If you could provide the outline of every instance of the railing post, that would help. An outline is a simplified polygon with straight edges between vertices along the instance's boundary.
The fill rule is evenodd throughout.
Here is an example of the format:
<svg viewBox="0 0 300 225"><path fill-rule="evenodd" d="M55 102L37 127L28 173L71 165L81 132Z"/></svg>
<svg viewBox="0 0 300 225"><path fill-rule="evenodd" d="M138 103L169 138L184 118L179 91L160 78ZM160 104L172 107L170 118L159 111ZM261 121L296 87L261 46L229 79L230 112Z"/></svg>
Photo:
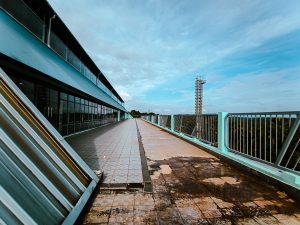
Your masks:
<svg viewBox="0 0 300 225"><path fill-rule="evenodd" d="M225 153L229 151L228 150L226 146L226 143L228 143L228 126L227 122L226 117L228 114L227 112L219 112L218 115L218 148L221 152Z"/></svg>
<svg viewBox="0 0 300 225"><path fill-rule="evenodd" d="M294 122L291 128L287 137L284 142L281 150L280 151L275 163L276 166L280 166L281 162L283 159L293 138L300 124L300 115L297 115L297 117Z"/></svg>
<svg viewBox="0 0 300 225"><path fill-rule="evenodd" d="M171 131L174 131L174 116L172 113L171 118L171 126L170 127Z"/></svg>
<svg viewBox="0 0 300 225"><path fill-rule="evenodd" d="M159 127L160 125L160 115L156 115L158 116L158 123L157 123Z"/></svg>

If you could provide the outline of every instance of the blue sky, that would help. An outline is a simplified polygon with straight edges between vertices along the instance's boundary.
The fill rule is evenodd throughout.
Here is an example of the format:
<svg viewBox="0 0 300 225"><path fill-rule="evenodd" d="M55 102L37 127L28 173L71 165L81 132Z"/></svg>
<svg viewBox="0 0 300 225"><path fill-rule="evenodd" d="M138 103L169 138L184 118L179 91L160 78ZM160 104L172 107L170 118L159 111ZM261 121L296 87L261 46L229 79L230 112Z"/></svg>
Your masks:
<svg viewBox="0 0 300 225"><path fill-rule="evenodd" d="M124 1L120 0L75 0L69 1L49 0L49 2L126 102L126 106L129 110L136 109L143 111L153 111L157 113L194 113L194 80L197 75L203 76L207 82L204 89L204 112L211 113L220 111L237 112L300 110L300 0L213 0L177 0Z"/></svg>

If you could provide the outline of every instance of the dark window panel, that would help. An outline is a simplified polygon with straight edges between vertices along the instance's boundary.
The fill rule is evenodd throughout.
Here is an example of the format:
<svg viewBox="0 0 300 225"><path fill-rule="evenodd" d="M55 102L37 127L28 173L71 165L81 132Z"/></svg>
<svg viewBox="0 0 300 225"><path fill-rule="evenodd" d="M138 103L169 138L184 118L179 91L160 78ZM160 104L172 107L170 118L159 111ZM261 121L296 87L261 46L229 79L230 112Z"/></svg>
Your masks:
<svg viewBox="0 0 300 225"><path fill-rule="evenodd" d="M75 104L75 120L76 122L80 122L80 113L81 109L80 108L80 104L76 103Z"/></svg>
<svg viewBox="0 0 300 225"><path fill-rule="evenodd" d="M61 134L63 135L67 135L68 133L68 126L66 125L62 125Z"/></svg>
<svg viewBox="0 0 300 225"><path fill-rule="evenodd" d="M81 114L80 113L81 118L80 122L83 122L85 119L85 109L84 111L85 107L84 109L85 106L81 104L80 106L81 108L80 112Z"/></svg>
<svg viewBox="0 0 300 225"><path fill-rule="evenodd" d="M75 101L76 103L80 103L80 99L81 100L79 97L75 97Z"/></svg>
<svg viewBox="0 0 300 225"><path fill-rule="evenodd" d="M34 91L35 86L34 83L23 79L20 79L18 83L18 85L21 90L30 100L30 101L34 103L34 97L35 89Z"/></svg>
<svg viewBox="0 0 300 225"><path fill-rule="evenodd" d="M49 89L49 120L52 124L53 126L57 128L58 124L58 119L59 115L58 110L58 91L51 89Z"/></svg>
<svg viewBox="0 0 300 225"><path fill-rule="evenodd" d="M67 101L61 100L60 101L59 117L59 123L64 125L68 123L68 106Z"/></svg>
<svg viewBox="0 0 300 225"><path fill-rule="evenodd" d="M79 132L81 129L81 124L80 123L76 123L75 126L75 132Z"/></svg>
<svg viewBox="0 0 300 225"><path fill-rule="evenodd" d="M72 102L68 102L68 111L69 121L67 122L72 123L73 123L75 119L74 107L74 103Z"/></svg>
<svg viewBox="0 0 300 225"><path fill-rule="evenodd" d="M69 103L70 102L74 102L74 96L73 95L69 95L68 98Z"/></svg>
<svg viewBox="0 0 300 225"><path fill-rule="evenodd" d="M68 99L68 95L66 93L62 92L60 92L60 99L67 100Z"/></svg>
<svg viewBox="0 0 300 225"><path fill-rule="evenodd" d="M48 106L47 104L49 92L48 88L45 87L41 85L37 85L36 90L37 93L35 94L37 95L36 102L37 103L36 105L37 107L43 115L47 118L48 118Z"/></svg>
<svg viewBox="0 0 300 225"><path fill-rule="evenodd" d="M89 113L89 106L87 105L85 105L85 121L88 121L89 119L89 115L88 117Z"/></svg>
<svg viewBox="0 0 300 225"><path fill-rule="evenodd" d="M68 134L71 134L75 132L75 125L73 124L69 124L68 127Z"/></svg>

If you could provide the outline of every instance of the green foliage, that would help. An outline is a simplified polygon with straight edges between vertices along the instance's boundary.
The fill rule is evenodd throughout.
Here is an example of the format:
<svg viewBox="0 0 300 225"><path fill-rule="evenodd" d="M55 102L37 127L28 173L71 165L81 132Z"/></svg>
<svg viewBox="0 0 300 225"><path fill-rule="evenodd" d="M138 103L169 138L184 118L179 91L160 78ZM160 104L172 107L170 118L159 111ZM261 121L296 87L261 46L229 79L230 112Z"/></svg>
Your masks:
<svg viewBox="0 0 300 225"><path fill-rule="evenodd" d="M132 110L130 113L133 118L139 118L144 115L157 115L155 113L151 112L147 113L145 112L141 112L137 110Z"/></svg>

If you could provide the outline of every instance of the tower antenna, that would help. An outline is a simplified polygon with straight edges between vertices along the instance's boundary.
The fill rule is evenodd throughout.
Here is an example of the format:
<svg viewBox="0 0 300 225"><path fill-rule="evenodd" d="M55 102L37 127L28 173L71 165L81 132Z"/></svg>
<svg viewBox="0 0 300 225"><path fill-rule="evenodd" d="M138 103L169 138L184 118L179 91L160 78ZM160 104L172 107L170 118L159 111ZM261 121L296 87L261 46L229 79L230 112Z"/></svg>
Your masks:
<svg viewBox="0 0 300 225"><path fill-rule="evenodd" d="M204 77L198 76L197 75L195 82L195 114L198 115L202 114L203 100L203 86L206 82L207 81L202 78Z"/></svg>

